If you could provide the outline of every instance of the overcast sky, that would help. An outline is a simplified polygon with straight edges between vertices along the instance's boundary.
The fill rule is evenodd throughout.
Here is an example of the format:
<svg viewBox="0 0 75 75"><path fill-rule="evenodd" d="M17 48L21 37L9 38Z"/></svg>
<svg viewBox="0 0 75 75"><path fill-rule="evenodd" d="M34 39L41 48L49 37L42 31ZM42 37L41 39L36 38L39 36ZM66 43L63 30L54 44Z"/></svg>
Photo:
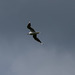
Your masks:
<svg viewBox="0 0 75 75"><path fill-rule="evenodd" d="M0 0L0 75L75 75L75 1L73 0ZM45 44L43 45L42 45L33 39L32 36L27 35L29 31L27 28L27 26L29 19L31 22L32 26L35 30L40 32L40 34L38 36L40 40Z"/></svg>

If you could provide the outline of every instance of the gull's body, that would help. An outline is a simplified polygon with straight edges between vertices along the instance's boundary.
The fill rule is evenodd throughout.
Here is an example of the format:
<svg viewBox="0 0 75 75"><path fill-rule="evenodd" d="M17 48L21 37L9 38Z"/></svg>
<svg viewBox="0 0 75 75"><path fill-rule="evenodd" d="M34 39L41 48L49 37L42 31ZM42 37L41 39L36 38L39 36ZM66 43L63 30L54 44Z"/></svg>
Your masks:
<svg viewBox="0 0 75 75"><path fill-rule="evenodd" d="M36 32L31 26L30 20L27 26L28 29L30 30L29 35L33 35L33 38L37 41L41 43L43 43L37 38L37 34L39 34L39 32Z"/></svg>
<svg viewBox="0 0 75 75"><path fill-rule="evenodd" d="M39 32L31 32L30 30L29 35L32 35L39 34Z"/></svg>

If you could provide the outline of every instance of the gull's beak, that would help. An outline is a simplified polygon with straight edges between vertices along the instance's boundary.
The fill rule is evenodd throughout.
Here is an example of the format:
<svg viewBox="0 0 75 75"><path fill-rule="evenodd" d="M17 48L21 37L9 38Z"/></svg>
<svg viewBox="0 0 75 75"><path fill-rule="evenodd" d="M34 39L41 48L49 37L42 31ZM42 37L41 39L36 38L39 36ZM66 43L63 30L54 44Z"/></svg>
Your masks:
<svg viewBox="0 0 75 75"><path fill-rule="evenodd" d="M27 35L29 35L28 33Z"/></svg>

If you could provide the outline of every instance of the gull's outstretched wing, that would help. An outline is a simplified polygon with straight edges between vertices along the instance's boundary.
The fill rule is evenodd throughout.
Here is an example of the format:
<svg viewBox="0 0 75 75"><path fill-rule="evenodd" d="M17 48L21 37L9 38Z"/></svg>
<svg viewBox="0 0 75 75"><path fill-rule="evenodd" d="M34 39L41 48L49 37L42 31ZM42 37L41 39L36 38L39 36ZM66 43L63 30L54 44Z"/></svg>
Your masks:
<svg viewBox="0 0 75 75"><path fill-rule="evenodd" d="M31 32L35 32L35 31L31 26L30 20L27 26L28 30L29 28Z"/></svg>
<svg viewBox="0 0 75 75"><path fill-rule="evenodd" d="M37 34L33 35L33 38L37 41L41 43L43 43L37 38Z"/></svg>

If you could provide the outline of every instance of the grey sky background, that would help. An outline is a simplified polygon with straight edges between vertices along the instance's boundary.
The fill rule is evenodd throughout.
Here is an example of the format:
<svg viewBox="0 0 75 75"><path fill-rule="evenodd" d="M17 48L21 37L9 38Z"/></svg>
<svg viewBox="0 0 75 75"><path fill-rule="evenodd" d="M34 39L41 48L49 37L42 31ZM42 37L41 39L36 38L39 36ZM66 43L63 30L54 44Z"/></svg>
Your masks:
<svg viewBox="0 0 75 75"><path fill-rule="evenodd" d="M0 0L0 75L75 75L75 1L73 0ZM32 38L33 37L26 34L30 31L27 29L27 25L29 20L30 20L33 28L35 28L36 31L40 31L41 32L38 36L40 40L45 44L43 45L39 45L41 44L37 42Z"/></svg>

